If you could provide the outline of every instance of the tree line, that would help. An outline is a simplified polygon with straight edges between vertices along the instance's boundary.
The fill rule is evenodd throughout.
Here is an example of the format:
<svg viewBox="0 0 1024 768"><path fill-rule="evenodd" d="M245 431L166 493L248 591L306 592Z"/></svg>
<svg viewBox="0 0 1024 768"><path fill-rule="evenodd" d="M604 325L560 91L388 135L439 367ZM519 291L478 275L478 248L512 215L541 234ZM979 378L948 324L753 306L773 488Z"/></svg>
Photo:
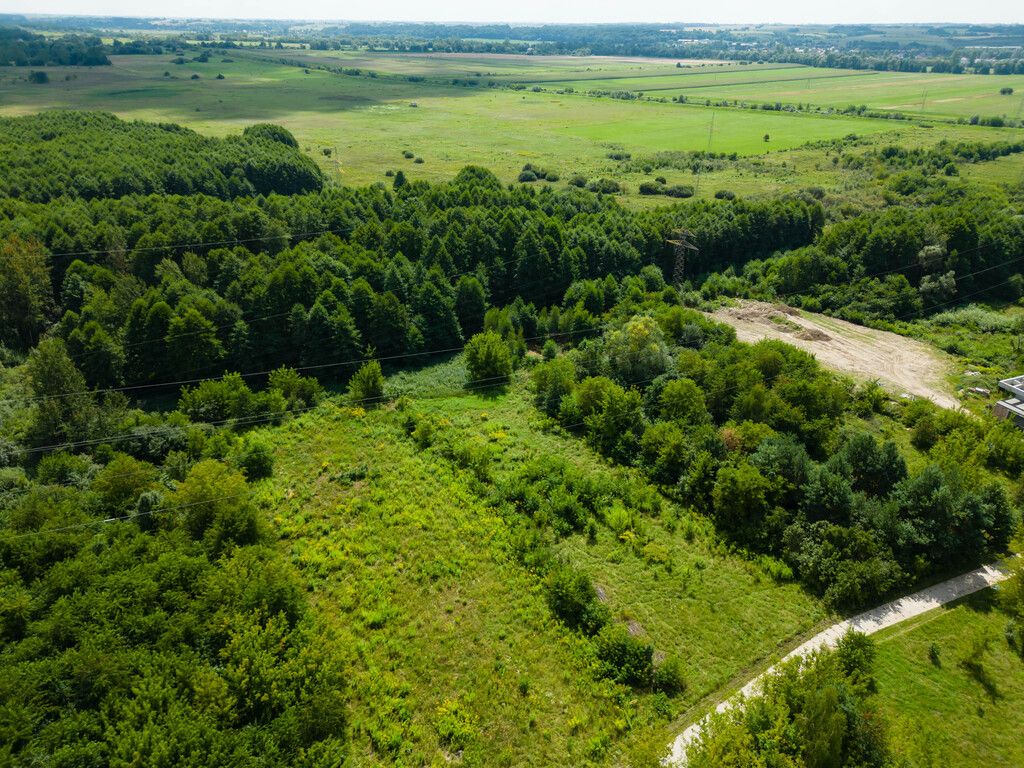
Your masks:
<svg viewBox="0 0 1024 768"><path fill-rule="evenodd" d="M0 27L0 64L8 66L97 66L110 65L106 47L99 37L70 34L55 36L40 35L15 27Z"/></svg>
<svg viewBox="0 0 1024 768"><path fill-rule="evenodd" d="M313 194L229 199L157 195L36 204L2 201L4 277L0 278L0 315L4 319L3 344L24 351L48 331L63 339L91 385L110 386L158 382L253 367L324 366L320 375L345 379L355 367L332 364L358 360L367 346L388 357L452 349L483 327L487 308L519 301L525 315L558 301L575 279L627 275L650 263L668 270L675 256L666 240L678 225L699 232L708 261L741 246L761 254L812 242L822 218L819 205L795 199L763 202L717 201L655 212L628 212L609 198L574 188L559 192L503 185L488 171L467 167L451 183L325 190ZM590 322L582 312L555 319L566 327Z"/></svg>

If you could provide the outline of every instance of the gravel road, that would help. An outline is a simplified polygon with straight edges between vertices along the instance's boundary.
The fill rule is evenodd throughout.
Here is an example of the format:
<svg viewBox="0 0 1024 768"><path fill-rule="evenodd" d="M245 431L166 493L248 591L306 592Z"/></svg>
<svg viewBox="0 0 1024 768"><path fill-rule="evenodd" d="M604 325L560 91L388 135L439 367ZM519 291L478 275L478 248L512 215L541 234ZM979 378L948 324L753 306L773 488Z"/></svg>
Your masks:
<svg viewBox="0 0 1024 768"><path fill-rule="evenodd" d="M852 630L869 635L1001 582L1008 577L1007 571L1000 565L987 565L890 602L835 624L816 635L785 656L783 660L805 655L820 648L833 647L847 631ZM700 732L703 719L690 725L672 742L670 754L662 761L665 766L682 766L686 764L686 749ZM736 704L741 693L745 698L756 694L762 679L776 668L772 667L747 683L735 694L715 707L717 712L725 711Z"/></svg>

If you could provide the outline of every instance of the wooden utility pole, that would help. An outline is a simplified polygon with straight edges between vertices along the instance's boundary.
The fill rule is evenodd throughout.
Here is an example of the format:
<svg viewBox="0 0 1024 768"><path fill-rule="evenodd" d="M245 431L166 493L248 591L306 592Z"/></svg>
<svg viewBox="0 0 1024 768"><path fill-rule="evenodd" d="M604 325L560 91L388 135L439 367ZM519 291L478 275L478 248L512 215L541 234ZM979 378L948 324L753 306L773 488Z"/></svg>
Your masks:
<svg viewBox="0 0 1024 768"><path fill-rule="evenodd" d="M674 247L675 260L673 274L673 285L677 290L681 289L682 284L685 280L685 269L686 255L687 251L693 251L695 252L699 250L691 241L693 237L692 233L688 230L684 229L679 229L672 232L673 238L666 241Z"/></svg>

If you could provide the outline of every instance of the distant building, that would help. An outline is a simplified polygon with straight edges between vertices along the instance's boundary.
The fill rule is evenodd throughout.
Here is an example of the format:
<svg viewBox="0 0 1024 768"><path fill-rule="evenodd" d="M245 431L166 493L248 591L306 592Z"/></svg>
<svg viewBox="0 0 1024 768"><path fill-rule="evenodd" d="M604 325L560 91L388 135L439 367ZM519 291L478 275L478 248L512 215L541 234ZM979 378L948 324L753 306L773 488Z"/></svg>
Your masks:
<svg viewBox="0 0 1024 768"><path fill-rule="evenodd" d="M1024 429L1024 375L999 381L999 387L1012 397L998 401L993 407L993 414L1000 419L1010 419L1019 427Z"/></svg>

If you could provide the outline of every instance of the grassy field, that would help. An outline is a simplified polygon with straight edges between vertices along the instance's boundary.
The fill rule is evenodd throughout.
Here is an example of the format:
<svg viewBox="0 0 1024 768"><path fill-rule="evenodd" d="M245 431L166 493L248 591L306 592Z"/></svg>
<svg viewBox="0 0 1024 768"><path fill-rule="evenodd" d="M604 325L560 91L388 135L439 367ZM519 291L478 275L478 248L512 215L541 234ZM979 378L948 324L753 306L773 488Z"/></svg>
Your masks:
<svg viewBox="0 0 1024 768"><path fill-rule="evenodd" d="M559 55L483 54L467 53L385 53L357 50L331 51L289 51L282 56L290 60L308 62L310 66L321 64L336 67L353 67L389 74L437 78L478 78L530 83L569 78L602 77L632 77L670 74L681 71L675 64L685 64L685 71L727 70L738 67L738 63L702 60L607 56L580 57ZM276 51L261 54L272 59Z"/></svg>
<svg viewBox="0 0 1024 768"><path fill-rule="evenodd" d="M891 739L907 754L912 768L996 766L1018 766L1024 764L1024 661L1008 645L1002 634L1008 617L995 607L993 590L987 590L947 608L938 609L878 635L879 704L891 723ZM983 675L971 675L960 662L979 647ZM931 661L929 649L934 645L938 652L938 663Z"/></svg>
<svg viewBox="0 0 1024 768"><path fill-rule="evenodd" d="M659 77L618 77L611 79L575 79L546 83L545 87L582 90L639 91L651 96L684 96L689 100L737 101L751 103L811 104L817 107L841 109L851 105L866 105L869 109L929 117L968 118L974 115L1016 118L1024 114L1024 76L995 76L886 72L795 67L751 71L746 67L714 72L690 70ZM1000 88L1013 87L1014 95L1000 95Z"/></svg>
<svg viewBox="0 0 1024 768"><path fill-rule="evenodd" d="M725 551L701 519L644 519L644 533L668 559L641 557L602 526L595 544L577 536L561 540L556 550L585 570L598 585L613 614L654 646L657 656L679 654L687 666L688 690L676 699L629 693L594 678L588 644L553 620L537 578L510 555L510 525L489 501L491 489L536 455L560 455L591 472L612 472L578 440L544 432L521 384L499 397L457 393L463 367L457 361L394 378L389 389L411 393L414 411L442 416L466 438L487 442L494 455L491 482L481 482L431 449L420 451L402 429L402 414L388 409L365 412L328 405L272 432L278 470L260 489L270 522L305 578L320 612L331 620L352 651L352 764L429 764L451 758L440 736L442 713L454 708L469 731L462 758L469 765L654 764L662 755L682 712L826 617L822 607L793 584L776 584L753 564Z"/></svg>
<svg viewBox="0 0 1024 768"><path fill-rule="evenodd" d="M385 171L401 168L412 178L447 179L468 163L486 165L511 182L525 163L533 162L560 172L563 185L572 174L617 177L633 188L651 176L608 159L610 151L627 151L640 158L659 152L706 150L734 152L759 164L720 169L696 181L690 171L665 169L669 183L697 183L701 196L725 187L742 194L785 191L812 184L840 190L850 183L850 175L827 167L822 151L801 149L807 143L855 134L910 146L929 145L943 138L986 140L1015 135L1012 131L950 125L927 128L908 123L855 117L741 110L503 89L458 87L436 81L412 82L398 76L348 76L267 61L249 52L231 52L228 63L214 56L208 63L172 64L169 56L116 56L111 68L51 68L49 85L29 85L22 69L0 68L0 115L24 114L52 108L102 109L130 118L178 122L208 134L225 135L255 121L276 121L289 128L332 178L355 185L385 180ZM515 57L539 72L551 72L558 63L535 64L540 57ZM432 66L444 66L452 57L419 57ZM617 62L590 66L656 66L647 60L634 64ZM404 149L424 158L421 165L401 157ZM565 66L579 66L576 59L569 59Z"/></svg>

